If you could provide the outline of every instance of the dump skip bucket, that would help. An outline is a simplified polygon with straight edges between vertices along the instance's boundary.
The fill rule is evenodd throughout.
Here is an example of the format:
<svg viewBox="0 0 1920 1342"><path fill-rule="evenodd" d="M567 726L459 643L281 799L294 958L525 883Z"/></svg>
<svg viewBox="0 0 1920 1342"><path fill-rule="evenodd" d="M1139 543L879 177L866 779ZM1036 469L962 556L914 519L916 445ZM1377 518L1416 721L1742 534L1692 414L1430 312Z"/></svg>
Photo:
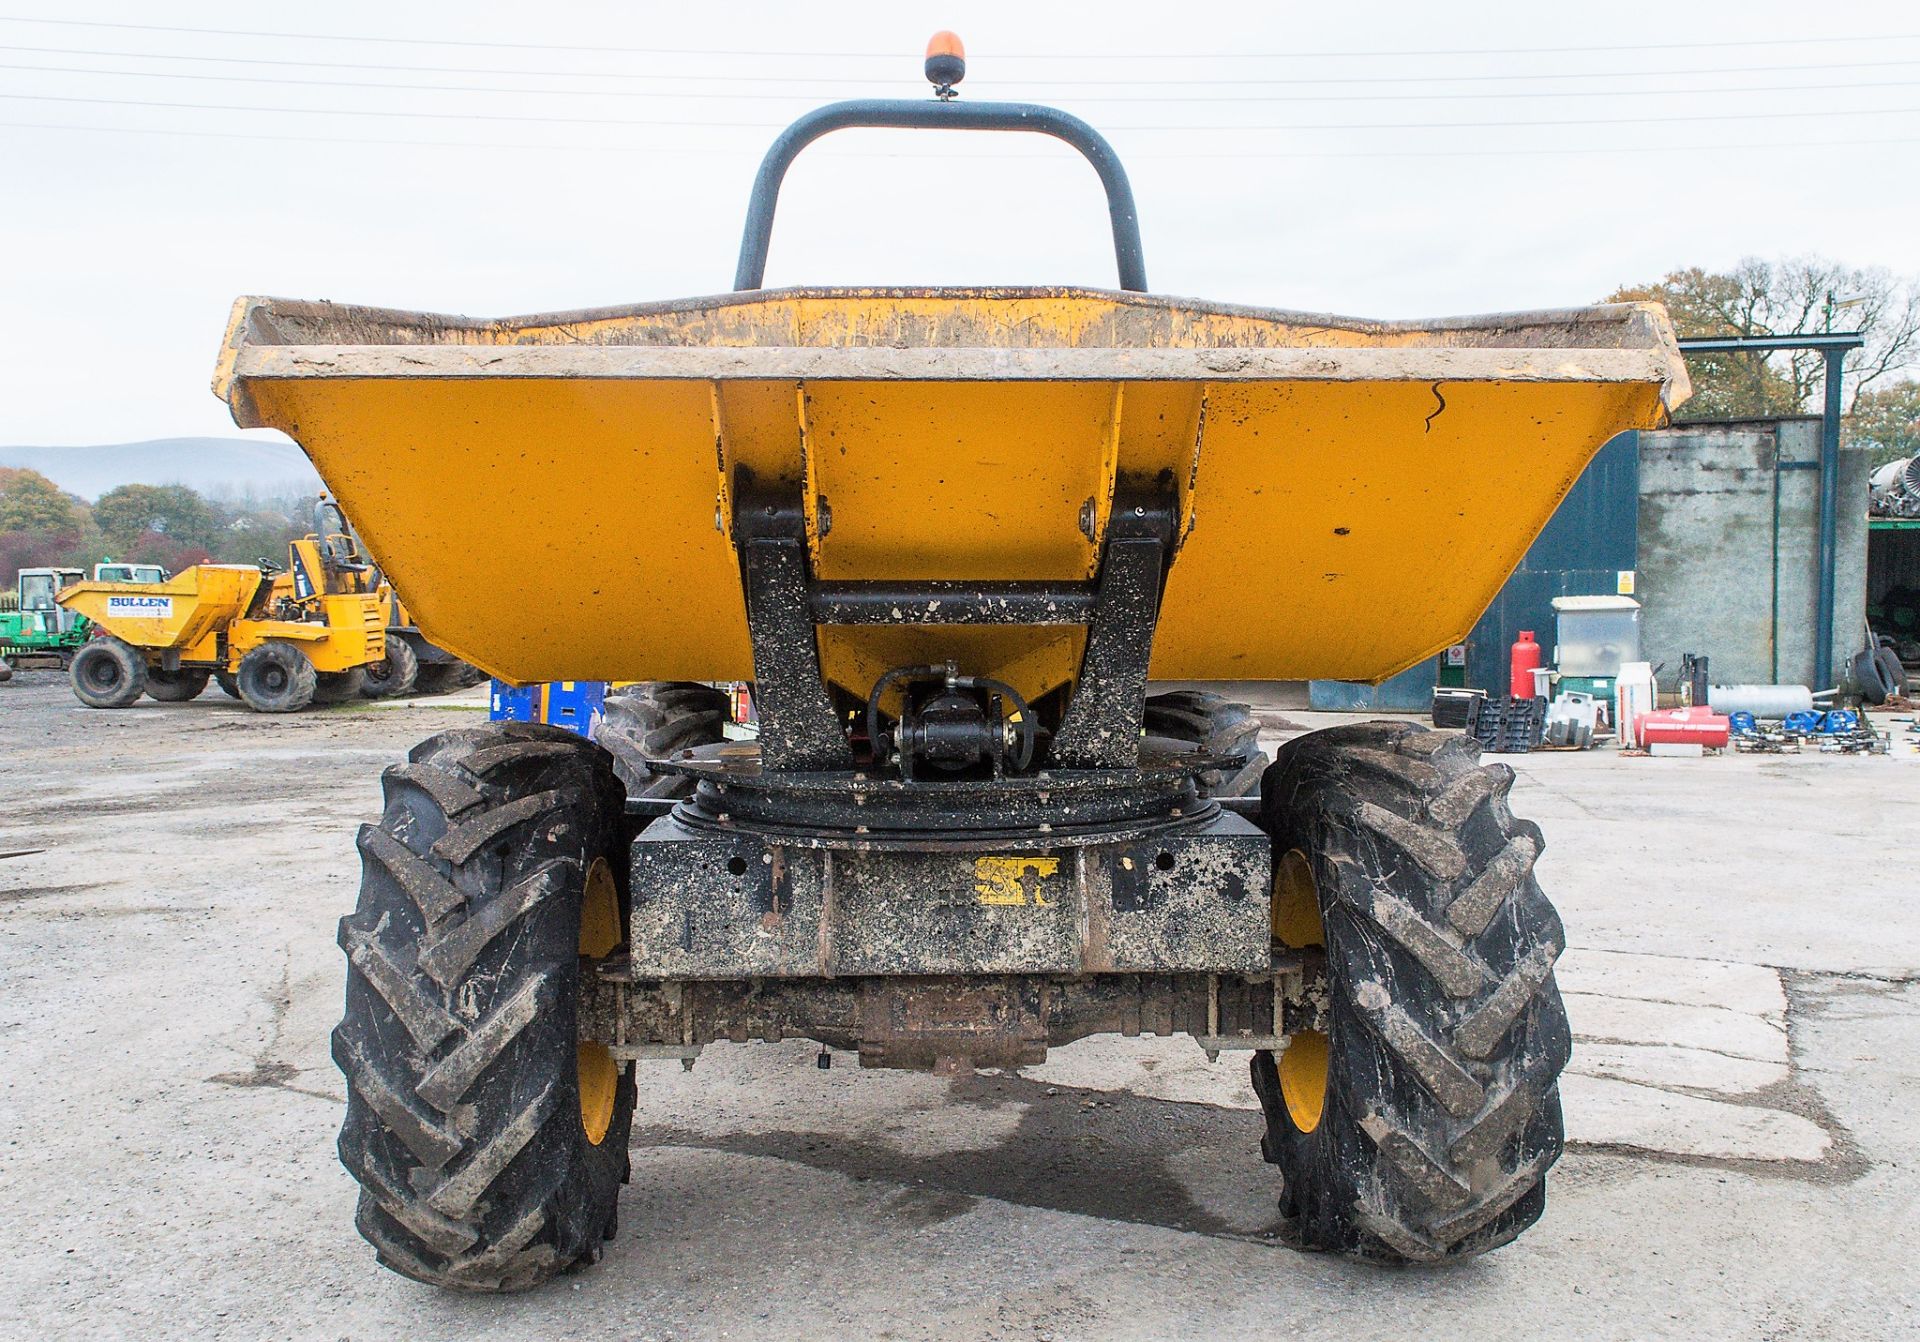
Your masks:
<svg viewBox="0 0 1920 1342"><path fill-rule="evenodd" d="M1644 303L1430 322L1378 322L1080 289L796 289L496 322L254 298L237 304L215 386L243 426L280 428L301 443L432 640L511 680L753 678L730 507L742 481L774 482L805 501L813 576L825 582L1083 580L1092 573L1118 495L1143 482L1177 497L1181 536L1164 593L1151 670L1158 679L1382 679L1458 640L1481 613L1597 449L1618 431L1657 425L1688 388L1664 310ZM1073 679L1084 631L1062 626L822 628L826 676L860 694L886 666L952 660L1039 693Z"/></svg>
<svg viewBox="0 0 1920 1342"><path fill-rule="evenodd" d="M257 566L197 565L158 585L83 581L62 591L59 603L87 617L113 636L142 649L164 650L190 648L246 612L262 579Z"/></svg>

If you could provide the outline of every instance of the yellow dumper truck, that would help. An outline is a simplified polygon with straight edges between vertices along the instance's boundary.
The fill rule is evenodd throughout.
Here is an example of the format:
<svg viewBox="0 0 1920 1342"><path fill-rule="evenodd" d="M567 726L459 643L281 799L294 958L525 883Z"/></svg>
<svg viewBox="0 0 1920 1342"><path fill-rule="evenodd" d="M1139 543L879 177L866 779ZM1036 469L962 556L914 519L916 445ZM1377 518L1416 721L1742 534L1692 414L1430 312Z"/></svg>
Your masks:
<svg viewBox="0 0 1920 1342"><path fill-rule="evenodd" d="M349 1085L339 1153L361 1187L357 1225L390 1269L455 1289L518 1290L597 1257L614 1227L636 1097L661 1059L692 1063L706 1044L803 1037L881 1068L1017 1068L1088 1034L1182 1035L1249 1060L1285 1235L1300 1246L1392 1261L1456 1260L1505 1244L1536 1219L1563 1138L1557 1084L1570 1039L1552 971L1564 934L1533 876L1541 831L1508 811L1509 769L1479 764L1473 741L1400 722L1341 727L1288 740L1267 760L1248 709L1208 693L1154 693L1153 680L1382 679L1439 652L1470 628L1599 446L1618 431L1660 423L1687 383L1665 312L1639 303L1419 323L1371 321L1152 296L1125 171L1093 128L1056 109L942 99L831 104L789 127L762 165L731 294L500 321L261 298L237 303L215 384L241 424L292 434L356 521L426 634L509 680L638 679L620 729L595 744L535 724L475 724L428 739L384 775L384 812L360 831L361 903L340 925L348 994L332 1049ZM763 288L778 184L794 155L819 135L848 125L1048 133L1084 153L1106 186L1120 288ZM752 681L758 739L726 740L724 681ZM928 74L951 95L958 55L936 49ZM498 520L489 545L470 544L474 516Z"/></svg>
<svg viewBox="0 0 1920 1342"><path fill-rule="evenodd" d="M285 713L359 694L365 667L387 658L385 602L379 592L363 590L366 565L339 535L315 534L290 544L287 569L271 575L258 566L201 564L158 583L84 581L62 589L57 601L93 621L97 634L75 654L69 671L76 696L91 708L125 708L145 695L164 702L188 701L201 693L211 677L258 712Z"/></svg>

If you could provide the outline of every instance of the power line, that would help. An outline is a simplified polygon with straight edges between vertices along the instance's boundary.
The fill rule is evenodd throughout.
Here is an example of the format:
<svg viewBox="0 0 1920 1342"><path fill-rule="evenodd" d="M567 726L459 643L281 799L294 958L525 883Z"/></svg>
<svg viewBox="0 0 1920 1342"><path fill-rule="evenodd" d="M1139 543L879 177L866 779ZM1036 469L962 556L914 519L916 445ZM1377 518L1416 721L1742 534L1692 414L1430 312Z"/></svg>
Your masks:
<svg viewBox="0 0 1920 1342"><path fill-rule="evenodd" d="M1075 102L1136 104L1173 103L1227 104L1265 102L1324 103L1639 97L1757 94L1915 87L1913 80L1853 81L1834 83L1741 86L1716 88L1622 89L1366 94L1288 94L1131 96L1123 95L1075 95ZM249 76L0 63L0 71L87 75L225 83L265 84L270 86L369 89L402 91L581 97L728 100L796 101L812 96L800 93L682 91L678 90L603 90L433 84L354 80L301 79L262 75Z"/></svg>
<svg viewBox="0 0 1920 1342"><path fill-rule="evenodd" d="M1036 76L1013 83L1043 87L1168 86L1248 87L1347 84L1467 83L1635 78L1735 74L1769 74L1920 66L1920 58L1873 61L1693 67L1671 69L1453 75L1386 75L1259 78L1173 77L1119 77L1097 78ZM686 72L588 71L421 65L160 53L0 44L0 51L201 63L416 73L628 80L846 86L855 81L845 76L772 76ZM911 78L862 76L857 78L921 89L925 81ZM976 75L972 87L996 81Z"/></svg>
<svg viewBox="0 0 1920 1342"><path fill-rule="evenodd" d="M1879 139L1846 139L1637 146L1584 146L1529 149L1362 151L1156 152L1128 153L1129 160L1262 159L1334 160L1384 158L1535 157L1662 154L1812 148L1871 148L1920 143L1920 136ZM96 134L352 146L377 146L488 150L610 152L710 158L717 152L709 148L552 142L528 143L316 136L258 132L226 132L143 127L109 127L59 123L0 121L0 128ZM820 151L826 156L850 158L916 159L927 158L1054 162L1051 157L1035 154L853 151L828 147ZM742 152L743 162L754 155Z"/></svg>
<svg viewBox="0 0 1920 1342"><path fill-rule="evenodd" d="M805 51L725 48L639 48L586 45L522 43L450 39L279 32L81 20L0 16L0 22L192 35L491 49L583 52L614 54L730 56L786 60L816 58L903 59L903 53L867 51ZM1856 36L1830 36L1685 42L1466 49L1178 53L1160 52L1125 55L1084 50L1064 53L1012 52L992 55L990 59L1155 60L1378 58L1744 48L1920 40L1920 34L1872 34Z"/></svg>
<svg viewBox="0 0 1920 1342"><path fill-rule="evenodd" d="M1109 124L1105 129L1117 132L1220 132L1422 130L1521 128L1790 119L1839 116L1898 115L1920 112L1920 107L1783 111L1779 110L1604 118L1547 118L1519 120L1344 123L1184 124ZM279 115L308 115L546 124L744 129L777 129L784 123L740 120L694 120L686 118L602 118L391 110L309 108L173 102L0 92L0 100Z"/></svg>

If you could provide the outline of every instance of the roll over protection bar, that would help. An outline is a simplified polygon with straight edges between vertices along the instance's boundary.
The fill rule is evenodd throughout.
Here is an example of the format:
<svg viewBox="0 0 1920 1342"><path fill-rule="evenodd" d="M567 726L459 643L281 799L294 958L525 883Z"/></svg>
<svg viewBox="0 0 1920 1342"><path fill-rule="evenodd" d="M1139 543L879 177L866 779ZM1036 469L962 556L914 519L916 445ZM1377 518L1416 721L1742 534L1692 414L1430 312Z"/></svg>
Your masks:
<svg viewBox="0 0 1920 1342"><path fill-rule="evenodd" d="M1037 104L1005 102L970 103L937 101L862 99L827 104L797 119L775 140L762 161L753 186L734 283L736 292L761 289L780 186L788 169L801 150L825 134L846 128L893 128L1030 132L1052 136L1077 149L1098 174L1106 193L1121 290L1145 293L1147 284L1137 213L1127 174L1112 146L1089 124L1061 110Z"/></svg>

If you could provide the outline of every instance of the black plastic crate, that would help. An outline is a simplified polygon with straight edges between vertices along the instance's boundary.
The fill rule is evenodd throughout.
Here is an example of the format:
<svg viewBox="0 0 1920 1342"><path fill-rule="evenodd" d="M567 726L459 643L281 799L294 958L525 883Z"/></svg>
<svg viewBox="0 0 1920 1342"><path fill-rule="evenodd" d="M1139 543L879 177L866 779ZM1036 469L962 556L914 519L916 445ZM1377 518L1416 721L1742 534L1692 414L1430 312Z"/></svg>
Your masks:
<svg viewBox="0 0 1920 1342"><path fill-rule="evenodd" d="M1489 753L1527 753L1541 746L1548 701L1543 698L1503 699L1487 697L1473 705L1467 730L1481 742L1483 749Z"/></svg>

